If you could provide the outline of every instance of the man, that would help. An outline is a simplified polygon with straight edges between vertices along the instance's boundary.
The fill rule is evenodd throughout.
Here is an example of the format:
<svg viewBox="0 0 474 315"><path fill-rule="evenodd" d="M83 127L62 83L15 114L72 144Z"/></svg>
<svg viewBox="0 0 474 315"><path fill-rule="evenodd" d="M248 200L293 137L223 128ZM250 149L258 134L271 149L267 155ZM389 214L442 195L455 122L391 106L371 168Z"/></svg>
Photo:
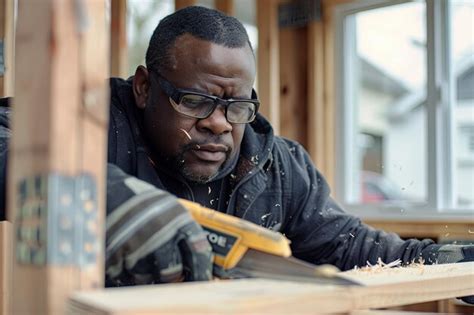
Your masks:
<svg viewBox="0 0 474 315"><path fill-rule="evenodd" d="M472 260L474 256L473 247L435 245L431 240L401 240L398 236L375 230L361 223L359 219L345 213L330 196L328 184L314 166L308 154L298 143L273 135L272 127L258 112L259 102L253 87L255 76L255 58L245 30L240 22L217 11L200 7L188 7L169 15L160 22L152 36L146 56L146 67L140 65L130 80L112 79L108 154L106 275L108 286L191 280L206 280L212 277L212 258L209 247L202 230L165 190L176 196L195 201L207 207L239 217L284 234L290 239L294 256L314 264L330 263L343 270L376 262L379 257L386 263L400 259L405 264L421 258L427 263Z"/></svg>
<svg viewBox="0 0 474 315"><path fill-rule="evenodd" d="M429 240L401 240L398 236L375 230L361 223L359 219L344 213L329 195L329 188L324 179L314 166L308 154L298 143L275 136L269 123L257 113L259 104L256 94L252 89L255 77L255 58L245 30L240 21L216 11L200 7L188 7L172 14L161 21L153 34L146 56L146 68L139 65L133 78L126 81L118 79L111 80L112 102L109 136L109 162L115 164L125 172L179 197L195 201L207 207L236 216L285 234L291 241L293 255L315 264L330 263L343 270L376 262L379 257L387 263L401 258L404 264L422 258L426 263L459 261L474 257L473 247L442 247ZM116 178L129 178L123 174Z"/></svg>

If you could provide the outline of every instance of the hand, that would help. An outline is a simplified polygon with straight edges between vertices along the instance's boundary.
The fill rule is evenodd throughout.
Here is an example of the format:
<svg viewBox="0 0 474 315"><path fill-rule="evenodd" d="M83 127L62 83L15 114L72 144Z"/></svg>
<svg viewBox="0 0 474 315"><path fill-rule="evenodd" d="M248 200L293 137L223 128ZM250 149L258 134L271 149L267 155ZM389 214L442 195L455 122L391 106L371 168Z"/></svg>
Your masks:
<svg viewBox="0 0 474 315"><path fill-rule="evenodd" d="M174 196L142 181L127 175L114 165L109 165L107 180L107 214L106 247L106 286L115 286L185 281L211 280L212 276L212 253L210 245L200 225L195 222L189 213L177 200Z"/></svg>
<svg viewBox="0 0 474 315"><path fill-rule="evenodd" d="M437 263L441 264L448 263L467 262L474 261L474 245L429 245L426 249L422 251L422 257L425 263L430 264ZM469 304L474 304L474 296L467 296L463 297L460 297L460 299Z"/></svg>

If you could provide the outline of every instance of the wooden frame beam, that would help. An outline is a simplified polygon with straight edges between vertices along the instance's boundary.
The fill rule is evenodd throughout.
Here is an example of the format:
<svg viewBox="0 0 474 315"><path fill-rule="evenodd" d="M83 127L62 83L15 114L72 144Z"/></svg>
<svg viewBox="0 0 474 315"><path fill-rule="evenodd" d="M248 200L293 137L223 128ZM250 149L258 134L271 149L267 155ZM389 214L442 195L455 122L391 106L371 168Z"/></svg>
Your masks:
<svg viewBox="0 0 474 315"><path fill-rule="evenodd" d="M0 97L9 96L13 96L14 90L14 63L13 59L14 53L14 0L0 0L0 41L2 41L3 49L4 74L0 76Z"/></svg>
<svg viewBox="0 0 474 315"><path fill-rule="evenodd" d="M215 8L220 11L226 14L231 16L234 15L234 0L214 0L215 4Z"/></svg>
<svg viewBox="0 0 474 315"><path fill-rule="evenodd" d="M278 10L279 1L271 0L260 0L256 2L257 8L257 27L259 32L258 41L258 65L258 93L261 104L260 112L267 117L273 126L275 134L280 134L280 68L279 45Z"/></svg>
<svg viewBox="0 0 474 315"><path fill-rule="evenodd" d="M127 33L127 0L112 0L111 3L111 44L110 53L111 57L110 62L111 76L124 78L128 77L128 56Z"/></svg>
<svg viewBox="0 0 474 315"><path fill-rule="evenodd" d="M14 221L13 306L10 314L64 314L66 298L73 290L102 287L104 278L103 257L103 231L105 212L105 188L106 142L108 115L109 36L111 31L106 27L105 0L64 1L43 0L39 1L20 1L18 7L18 17L16 61L16 88L21 91L15 98L9 161L9 190L8 207ZM86 190L79 180L85 173L91 182ZM87 220L80 222L79 215Z"/></svg>
<svg viewBox="0 0 474 315"><path fill-rule="evenodd" d="M11 306L11 302L12 296L11 292L12 276L12 239L11 241L12 233L12 226L11 222L5 221L1 221L0 224L0 290L0 315L7 315L11 314L10 310Z"/></svg>
<svg viewBox="0 0 474 315"><path fill-rule="evenodd" d="M196 5L197 1L198 0L175 0L175 10L178 10L188 6Z"/></svg>
<svg viewBox="0 0 474 315"><path fill-rule="evenodd" d="M307 98L308 114L307 147L308 151L317 167L322 173L326 172L327 157L330 158L325 150L326 146L326 139L331 131L331 125L327 120L325 116L325 106L324 91L325 87L324 46L324 25L321 20L316 22L311 22L308 26L307 40L308 42L308 54L307 58L308 62L307 82L308 100Z"/></svg>
<svg viewBox="0 0 474 315"><path fill-rule="evenodd" d="M0 76L0 97L13 96L14 90L14 63L13 59L14 55L14 0L0 0L0 39L3 49L3 63L2 67L3 72ZM0 224L0 315L9 315L11 306L12 262L12 227L11 222L3 221ZM8 219L8 212L6 214Z"/></svg>

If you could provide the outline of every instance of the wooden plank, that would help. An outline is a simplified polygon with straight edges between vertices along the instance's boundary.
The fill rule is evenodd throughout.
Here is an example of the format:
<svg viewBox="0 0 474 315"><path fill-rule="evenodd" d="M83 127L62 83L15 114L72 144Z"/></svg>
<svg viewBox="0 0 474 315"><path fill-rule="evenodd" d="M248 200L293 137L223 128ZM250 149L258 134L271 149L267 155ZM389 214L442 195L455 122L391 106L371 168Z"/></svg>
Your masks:
<svg viewBox="0 0 474 315"><path fill-rule="evenodd" d="M175 10L177 10L188 6L192 6L197 4L197 0L175 0Z"/></svg>
<svg viewBox="0 0 474 315"><path fill-rule="evenodd" d="M449 314L447 313L441 313L435 312L437 313L425 312L411 312L392 310L364 310L362 311L355 311L350 313L350 315L432 315Z"/></svg>
<svg viewBox="0 0 474 315"><path fill-rule="evenodd" d="M390 269L374 272L353 271L344 275L363 283L367 286L355 287L341 287L258 279L177 284L110 289L91 292L76 292L69 301L69 314L104 314L117 315L150 314L158 313L163 314L203 313L208 314L307 314L340 313L373 308L382 308L459 296L474 294L474 262L466 263Z"/></svg>
<svg viewBox="0 0 474 315"><path fill-rule="evenodd" d="M126 20L127 18L127 0L112 0L111 3L111 46L110 50L111 56L110 66L111 68L111 76L124 78L128 77L128 57L127 34Z"/></svg>
<svg viewBox="0 0 474 315"><path fill-rule="evenodd" d="M366 287L360 289L354 290L354 309L360 309L381 308L425 302L444 299L454 297L470 295L474 294L474 262L439 265L415 265L406 268L372 269L372 271L355 270L344 273L346 277L356 280L366 285Z"/></svg>
<svg viewBox="0 0 474 315"><path fill-rule="evenodd" d="M14 50L14 0L0 0L0 40L3 41L4 49L3 53L4 55L4 65L5 73L0 76L0 95L1 97L14 95Z"/></svg>
<svg viewBox="0 0 474 315"><path fill-rule="evenodd" d="M272 0L260 0L256 2L257 16L258 40L258 60L257 64L258 70L258 93L261 103L260 112L269 120L273 127L275 134L280 134L280 73L279 42L278 15L278 1Z"/></svg>
<svg viewBox="0 0 474 315"><path fill-rule="evenodd" d="M12 239L11 241L12 233L12 228L11 223L3 220L0 224L0 315L10 315L11 300L12 294L11 295L12 272Z"/></svg>
<svg viewBox="0 0 474 315"><path fill-rule="evenodd" d="M51 0L24 2L18 3L18 20L16 66L16 87L23 92L16 95L12 125L12 137L9 162L9 211L14 214L14 232L21 228L16 219L18 212L18 185L20 181L41 174L50 175L54 173L72 177L86 172L91 175L97 186L98 208L95 237L97 244L103 244L102 229L105 214L104 195L108 104L109 44L110 31L106 26L105 0L86 0L78 2ZM36 264L21 262L16 258L14 262L13 303L13 314L64 314L66 297L75 290L102 286L104 277L103 270L103 258L99 256L90 264L84 265L80 264L60 263L53 265L49 262ZM41 241L48 246L52 246L52 240ZM50 233L56 226L47 226Z"/></svg>
<svg viewBox="0 0 474 315"><path fill-rule="evenodd" d="M307 132L308 128L307 97L308 93L307 86L307 73L308 69L307 48L307 28L299 27L301 28L287 28L281 29L279 33L280 75L280 134L285 137L295 140L307 148Z"/></svg>
<svg viewBox="0 0 474 315"><path fill-rule="evenodd" d="M234 0L214 0L215 4L215 8L220 11L224 12L226 14L231 16L234 15Z"/></svg>

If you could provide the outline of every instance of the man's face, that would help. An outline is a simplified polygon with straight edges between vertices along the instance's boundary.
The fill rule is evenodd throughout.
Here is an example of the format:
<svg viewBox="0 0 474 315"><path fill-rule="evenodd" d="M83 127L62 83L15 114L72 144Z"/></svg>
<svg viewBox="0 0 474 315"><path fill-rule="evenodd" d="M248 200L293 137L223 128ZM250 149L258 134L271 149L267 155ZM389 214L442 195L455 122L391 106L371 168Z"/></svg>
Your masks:
<svg viewBox="0 0 474 315"><path fill-rule="evenodd" d="M229 48L196 38L190 35L186 34L179 37L170 49L174 63L168 66L166 72L158 74L152 71L148 71L148 81L149 87L144 112L145 132L155 154L165 158L188 180L204 183L213 178L227 161L238 154L246 124L238 124L227 122L225 115L225 108L219 105L209 117L201 119L184 116L176 111L171 104L169 96L165 94L158 82L160 76L179 89L183 89L219 97L223 99L250 99L255 75L255 64L253 54L248 46L240 48Z"/></svg>

